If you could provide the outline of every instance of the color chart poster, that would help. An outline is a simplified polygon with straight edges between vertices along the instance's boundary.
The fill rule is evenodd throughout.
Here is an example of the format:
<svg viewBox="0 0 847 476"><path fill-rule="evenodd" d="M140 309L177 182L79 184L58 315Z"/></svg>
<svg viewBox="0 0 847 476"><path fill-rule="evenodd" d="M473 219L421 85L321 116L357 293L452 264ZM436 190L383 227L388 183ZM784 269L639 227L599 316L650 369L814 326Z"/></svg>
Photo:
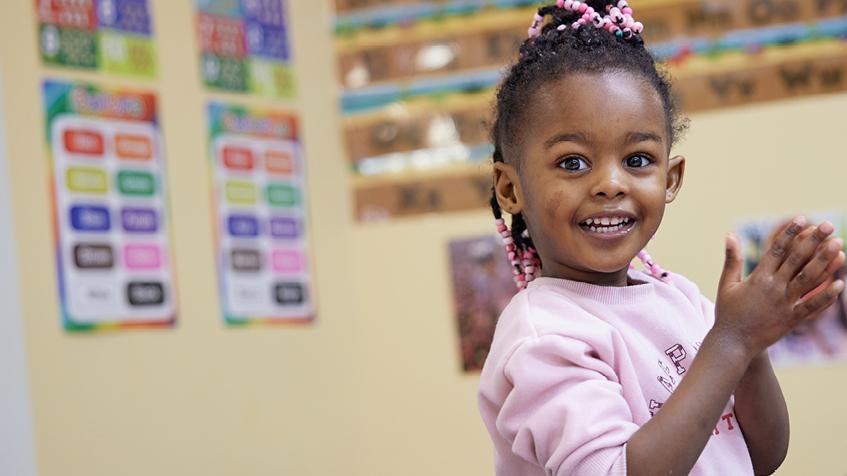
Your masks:
<svg viewBox="0 0 847 476"><path fill-rule="evenodd" d="M176 308L169 236L169 219L164 160L156 115L156 98L152 94L104 89L88 84L46 81L43 86L46 110L46 139L49 147L52 173L53 215L61 311L65 328L69 330L88 330L123 327L169 326L175 322Z"/></svg>
<svg viewBox="0 0 847 476"><path fill-rule="evenodd" d="M146 77L154 77L156 73L156 56L152 33L151 13L147 0L34 0L39 24L39 42L42 61L46 64Z"/></svg>
<svg viewBox="0 0 847 476"><path fill-rule="evenodd" d="M198 40L201 50L201 76L208 89L249 93L280 98L290 98L294 96L293 74L290 62L291 56L286 15L286 5L284 0L196 0Z"/></svg>
<svg viewBox="0 0 847 476"><path fill-rule="evenodd" d="M304 322L313 319L314 310L308 239L305 168L298 136L298 122L295 116L285 113L268 113L213 102L208 107L210 135L209 150L213 180L220 295L225 323L233 325L261 323Z"/></svg>

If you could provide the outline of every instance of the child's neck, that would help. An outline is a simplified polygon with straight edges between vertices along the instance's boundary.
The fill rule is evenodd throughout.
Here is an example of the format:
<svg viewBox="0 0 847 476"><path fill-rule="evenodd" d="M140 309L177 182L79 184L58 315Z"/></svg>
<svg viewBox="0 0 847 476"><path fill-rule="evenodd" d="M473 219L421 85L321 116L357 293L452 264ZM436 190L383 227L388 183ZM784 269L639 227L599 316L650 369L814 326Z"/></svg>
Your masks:
<svg viewBox="0 0 847 476"><path fill-rule="evenodd" d="M620 270L609 273L598 272L565 267L559 267L559 269L547 269L547 267L542 268L542 276L582 282L603 286L611 286L622 287L632 285L643 284L639 281L633 280L628 276L628 266Z"/></svg>

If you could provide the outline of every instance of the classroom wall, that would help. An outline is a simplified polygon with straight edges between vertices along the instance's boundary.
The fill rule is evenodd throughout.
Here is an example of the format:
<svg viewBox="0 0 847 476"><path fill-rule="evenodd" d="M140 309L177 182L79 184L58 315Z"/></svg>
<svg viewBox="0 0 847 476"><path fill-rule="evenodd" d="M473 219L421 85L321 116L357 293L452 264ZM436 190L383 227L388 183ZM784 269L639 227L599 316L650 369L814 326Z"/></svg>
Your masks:
<svg viewBox="0 0 847 476"><path fill-rule="evenodd" d="M159 79L153 82L46 69L38 62L33 2L20 0L0 5L0 67L7 128L10 176L37 465L41 476L151 475L491 475L491 448L474 403L478 375L462 374L450 290L447 243L450 239L492 232L491 218L484 210L365 225L353 223L347 170L338 125L329 2L289 0L299 95L294 103L278 103L235 96L217 96L259 106L292 107L302 112L304 146L308 166L318 319L311 327L224 328L217 305L209 182L207 176L204 107L210 95L202 90L198 76L191 1L152 0L159 62ZM69 335L61 329L57 303L48 185L48 161L41 134L44 123L40 79L50 77L94 79L106 85L130 85L158 92L171 195L172 233L180 311L176 329ZM847 93L693 115L690 133L677 150L689 158L684 186L650 250L665 267L688 275L713 297L721 267L724 234L741 218L846 208L847 198L843 111L847 109ZM847 422L847 365L783 369L779 373L792 415L792 447L781 474L845 475L847 462L840 457Z"/></svg>

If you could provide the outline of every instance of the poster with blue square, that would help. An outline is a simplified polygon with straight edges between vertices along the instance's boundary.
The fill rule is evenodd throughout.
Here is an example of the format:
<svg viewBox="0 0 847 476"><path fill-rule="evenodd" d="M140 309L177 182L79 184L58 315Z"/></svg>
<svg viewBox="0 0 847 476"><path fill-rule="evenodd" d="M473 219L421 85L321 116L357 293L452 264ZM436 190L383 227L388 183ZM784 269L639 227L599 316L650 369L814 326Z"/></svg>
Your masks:
<svg viewBox="0 0 847 476"><path fill-rule="evenodd" d="M45 64L151 78L156 76L156 58L150 9L147 0L35 0L39 29L40 56Z"/></svg>
<svg viewBox="0 0 847 476"><path fill-rule="evenodd" d="M201 49L201 76L208 89L290 99L295 95L285 0L196 0L198 43Z"/></svg>

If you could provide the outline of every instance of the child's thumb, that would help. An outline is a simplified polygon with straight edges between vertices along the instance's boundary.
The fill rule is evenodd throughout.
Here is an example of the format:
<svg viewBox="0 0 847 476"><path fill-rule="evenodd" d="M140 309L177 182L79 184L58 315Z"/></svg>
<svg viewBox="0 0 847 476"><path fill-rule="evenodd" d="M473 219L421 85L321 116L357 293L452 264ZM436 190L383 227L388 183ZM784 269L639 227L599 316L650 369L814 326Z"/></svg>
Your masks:
<svg viewBox="0 0 847 476"><path fill-rule="evenodd" d="M720 279L719 288L723 288L727 285L733 283L740 282L742 277L742 272L743 262L741 257L740 246L737 238L734 234L730 233L726 235L726 250L724 268Z"/></svg>

